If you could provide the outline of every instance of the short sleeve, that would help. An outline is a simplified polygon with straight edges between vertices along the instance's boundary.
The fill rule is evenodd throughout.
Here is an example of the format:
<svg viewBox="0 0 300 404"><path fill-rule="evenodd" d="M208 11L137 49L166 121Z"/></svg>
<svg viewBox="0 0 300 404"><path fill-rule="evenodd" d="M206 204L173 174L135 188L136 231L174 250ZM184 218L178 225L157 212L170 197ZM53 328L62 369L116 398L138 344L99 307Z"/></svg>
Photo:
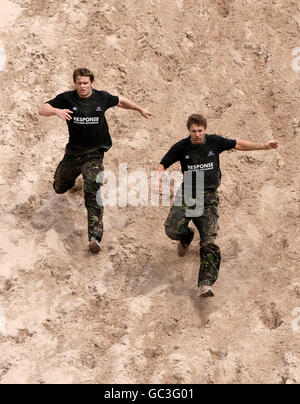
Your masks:
<svg viewBox="0 0 300 404"><path fill-rule="evenodd" d="M108 109L117 106L119 103L119 97L117 96L111 95L110 93L106 92L104 92L106 96L106 109Z"/></svg>
<svg viewBox="0 0 300 404"><path fill-rule="evenodd" d="M63 93L58 95L53 99L51 100L46 102L46 103L51 105L52 107L57 108L64 109L68 108L68 105L66 100L65 93Z"/></svg>
<svg viewBox="0 0 300 404"><path fill-rule="evenodd" d="M220 136L216 135L217 142L217 146L219 154L225 151L227 151L235 148L236 147L237 141L234 139L230 139Z"/></svg>
<svg viewBox="0 0 300 404"><path fill-rule="evenodd" d="M180 150L181 150L178 143L171 147L171 148L166 155L162 159L160 164L164 166L165 168L166 169L177 162L180 161Z"/></svg>

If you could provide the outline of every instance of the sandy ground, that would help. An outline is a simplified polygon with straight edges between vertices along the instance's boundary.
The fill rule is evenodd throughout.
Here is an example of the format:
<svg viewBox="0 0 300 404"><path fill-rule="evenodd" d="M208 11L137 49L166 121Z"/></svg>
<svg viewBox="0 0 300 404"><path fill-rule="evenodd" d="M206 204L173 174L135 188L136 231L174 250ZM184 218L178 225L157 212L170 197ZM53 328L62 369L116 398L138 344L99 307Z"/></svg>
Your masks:
<svg viewBox="0 0 300 404"><path fill-rule="evenodd" d="M299 220L300 146L299 87L299 38L300 18L298 2L290 0L211 0L152 0L70 1L0 0L1 151L0 194L0 383L300 383L300 339ZM169 207L107 207L105 213L105 232L102 255L95 257L86 253L87 235L81 178L72 192L57 197L52 190L52 178L67 141L67 130L64 123L55 118L43 119L37 115L39 104L72 87L71 76L73 67L86 66L95 71L97 79L94 87L126 96L154 112L153 118L148 122L135 113L117 109L108 112L114 146L105 158L105 167L118 173L119 163L127 163L129 172L139 169L152 172L170 145L186 136L185 121L190 113L201 112L209 118L208 132L258 142L275 139L281 143L277 151L244 153L234 151L222 154L223 182L221 187L220 232L218 241L223 253L223 264L214 299L200 301L195 294L199 263L198 236L186 258L180 260L176 255L176 245L164 235L163 223Z"/></svg>

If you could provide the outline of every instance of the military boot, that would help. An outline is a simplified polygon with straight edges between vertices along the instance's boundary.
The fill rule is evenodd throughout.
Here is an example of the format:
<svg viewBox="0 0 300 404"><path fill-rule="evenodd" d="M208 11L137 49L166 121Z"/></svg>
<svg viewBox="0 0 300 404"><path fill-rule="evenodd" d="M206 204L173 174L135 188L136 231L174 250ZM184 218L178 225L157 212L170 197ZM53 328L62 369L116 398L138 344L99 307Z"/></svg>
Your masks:
<svg viewBox="0 0 300 404"><path fill-rule="evenodd" d="M95 238L93 238L90 240L89 247L89 251L94 254L98 254L101 251L100 244Z"/></svg>
<svg viewBox="0 0 300 404"><path fill-rule="evenodd" d="M182 242L180 241L178 242L177 251L179 257L184 257L188 251L190 245L193 240L195 234L194 230L190 229L189 228L190 232L189 238L187 242Z"/></svg>
<svg viewBox="0 0 300 404"><path fill-rule="evenodd" d="M200 292L199 297L214 297L214 293L211 287L206 285L203 285L199 287Z"/></svg>

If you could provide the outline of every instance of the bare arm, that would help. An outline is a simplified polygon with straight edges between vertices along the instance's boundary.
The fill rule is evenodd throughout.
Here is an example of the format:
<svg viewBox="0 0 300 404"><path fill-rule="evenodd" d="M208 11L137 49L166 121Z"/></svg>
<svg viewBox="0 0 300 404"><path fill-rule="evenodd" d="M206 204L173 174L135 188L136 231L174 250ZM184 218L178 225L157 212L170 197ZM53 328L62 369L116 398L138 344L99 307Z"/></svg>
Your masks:
<svg viewBox="0 0 300 404"><path fill-rule="evenodd" d="M132 102L126 98L121 96L120 98L119 96L119 104L116 106L126 109L134 110L140 112L141 115L147 119L149 119L152 115L150 112L143 108Z"/></svg>
<svg viewBox="0 0 300 404"><path fill-rule="evenodd" d="M266 150L277 149L279 145L280 144L276 141L274 140L261 144L259 143L255 143L238 139L237 142L237 146L236 144L235 150L242 151L249 151L262 150Z"/></svg>
<svg viewBox="0 0 300 404"><path fill-rule="evenodd" d="M70 114L74 113L71 110L67 109L60 109L52 107L50 104L46 103L44 104L43 104L39 110L39 115L46 117L53 116L57 116L62 119L65 120L71 120L72 118Z"/></svg>
<svg viewBox="0 0 300 404"><path fill-rule="evenodd" d="M159 192L162 192L162 174L165 170L165 168L161 163L158 167L157 171L158 173L158 184L156 186L156 190L157 188Z"/></svg>

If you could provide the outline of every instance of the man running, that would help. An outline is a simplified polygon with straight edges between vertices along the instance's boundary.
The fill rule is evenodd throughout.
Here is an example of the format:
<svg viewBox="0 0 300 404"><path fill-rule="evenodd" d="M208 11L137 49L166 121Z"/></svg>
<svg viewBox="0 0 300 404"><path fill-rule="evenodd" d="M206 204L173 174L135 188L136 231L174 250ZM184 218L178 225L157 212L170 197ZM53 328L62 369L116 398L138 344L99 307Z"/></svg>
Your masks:
<svg viewBox="0 0 300 404"><path fill-rule="evenodd" d="M212 285L217 281L221 262L221 255L219 247L215 244L218 228L218 207L219 203L218 190L221 179L219 156L223 151L232 149L244 151L277 149L279 143L274 140L261 144L240 140L234 140L215 135L206 135L207 121L202 115L194 114L188 118L187 125L190 136L176 143L163 158L158 168L159 176L159 190L162 191L162 173L173 164L180 161L183 173L204 172L204 185L203 194L204 210L197 216L191 217L186 213L191 211L191 206L187 206L184 185L180 188L176 198L176 202L171 209L165 224L166 235L173 240L178 240L178 256L184 257L194 237L194 232L189 226L189 222L192 220L200 234L200 255L201 259L198 283L200 290L200 297L210 297L214 296ZM194 199L197 193L195 177L191 185Z"/></svg>
<svg viewBox="0 0 300 404"><path fill-rule="evenodd" d="M51 116L57 116L67 122L69 131L69 142L66 147L64 158L58 166L55 174L53 187L57 194L63 194L74 186L77 177L82 173L84 180L85 203L88 215L89 252L94 253L99 253L103 232L103 207L97 203L96 197L100 187L98 174L104 171L103 163L104 153L111 148L112 143L105 115L106 110L116 106L126 109L138 111L144 118L149 119L152 114L124 97L114 96L104 91L95 90L92 86L94 81L94 74L86 68L79 68L74 71L73 76L76 91L68 91L58 95L53 99L44 104L39 110L39 114L46 117Z"/></svg>

